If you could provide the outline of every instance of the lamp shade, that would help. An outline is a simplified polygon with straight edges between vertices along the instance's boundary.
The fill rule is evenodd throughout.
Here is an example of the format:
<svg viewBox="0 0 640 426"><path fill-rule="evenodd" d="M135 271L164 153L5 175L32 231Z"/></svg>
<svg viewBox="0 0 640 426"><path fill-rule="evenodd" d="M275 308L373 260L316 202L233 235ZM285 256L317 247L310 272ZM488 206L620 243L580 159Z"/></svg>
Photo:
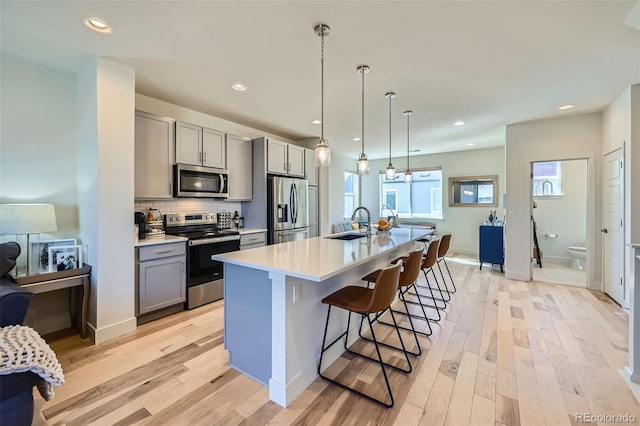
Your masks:
<svg viewBox="0 0 640 426"><path fill-rule="evenodd" d="M34 234L57 231L57 225L54 206L51 204L0 204L0 235Z"/></svg>

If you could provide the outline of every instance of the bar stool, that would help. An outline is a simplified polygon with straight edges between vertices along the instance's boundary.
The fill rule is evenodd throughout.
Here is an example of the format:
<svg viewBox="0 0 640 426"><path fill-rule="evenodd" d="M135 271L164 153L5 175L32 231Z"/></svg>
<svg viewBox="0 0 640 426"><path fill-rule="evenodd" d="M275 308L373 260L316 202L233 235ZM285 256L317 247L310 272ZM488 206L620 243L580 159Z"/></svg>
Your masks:
<svg viewBox="0 0 640 426"><path fill-rule="evenodd" d="M443 280L445 284L446 291L450 293L456 293L457 290L453 279L447 264L445 257L448 251L450 244L451 234L446 234L442 236L438 250L437 265ZM444 276L440 264L441 262L444 263L452 284L454 290L449 290Z"/></svg>
<svg viewBox="0 0 640 426"><path fill-rule="evenodd" d="M409 367L405 370L383 361L378 343L373 328L373 321L369 315L388 310L393 301L398 284L402 262L398 262L393 266L383 269L379 275L374 288L371 289L359 286L347 286L336 291L323 299L322 303L329 305L318 369L319 376L345 389L353 392L365 398L389 408L394 405L393 393L386 372L385 365L405 372L411 372L411 365L408 354L405 349L405 358ZM346 351L379 363L382 371L390 401L386 402L337 381L322 374L322 363L324 352L341 339L344 336L344 347ZM375 346L378 359L350 350L347 346L350 325L351 313L357 313L367 318ZM347 330L327 346L325 346L330 315L332 305L333 306L349 311ZM405 347L399 331L396 327L397 334L403 348ZM395 324L396 322L392 311L391 316Z"/></svg>
<svg viewBox="0 0 640 426"><path fill-rule="evenodd" d="M422 306L423 316L412 314L405 299L404 294L415 285L421 269L423 249L418 249L401 258L396 259L391 263L395 263L401 260L403 261L403 269L400 275L397 285L399 299L403 302L405 308L405 312L400 311L390 308L391 312L407 316L411 328L397 325L398 328L412 332L414 336L417 348L417 351L406 350L410 355L418 356L422 353L421 346L417 336L419 334L430 336L433 332L429 323L426 312ZM423 332L415 329L412 318L417 318L426 321L429 332ZM376 281L382 270L377 270L361 278L369 284ZM375 316L374 320L382 324L389 326L397 326L379 319L385 312L380 312ZM382 342L378 342L378 344L397 350L404 350L404 344L402 349L396 346ZM362 323L359 331L361 339L372 341L361 334ZM418 298L420 301L420 294Z"/></svg>
<svg viewBox="0 0 640 426"><path fill-rule="evenodd" d="M437 254L439 247L438 240L436 240L431 242L428 246L426 255L423 257L421 267L427 285L421 285L416 282L415 289L415 293L408 292L411 295L419 295L418 288L424 288L429 290L430 295L423 295L421 296L429 298L433 301L433 305L424 303L420 300L418 302L424 306L436 309L437 318L428 318L436 322L441 320L440 310L445 310L447 306L446 302L452 300L448 292L446 296L439 284L437 277L433 268L437 261ZM432 287L428 277L428 272L431 272L435 281L437 288ZM441 297L435 297L433 290L438 291ZM407 300L408 303L417 304L419 303L412 300ZM439 301L443 304L438 304Z"/></svg>

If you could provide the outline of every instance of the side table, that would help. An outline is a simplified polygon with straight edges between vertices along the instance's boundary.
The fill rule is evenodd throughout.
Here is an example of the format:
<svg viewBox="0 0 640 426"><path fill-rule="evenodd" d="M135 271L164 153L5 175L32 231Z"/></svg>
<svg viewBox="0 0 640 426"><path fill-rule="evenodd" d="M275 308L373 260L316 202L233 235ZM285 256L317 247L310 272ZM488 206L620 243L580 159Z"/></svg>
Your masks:
<svg viewBox="0 0 640 426"><path fill-rule="evenodd" d="M84 263L84 267L70 270L51 272L16 277L15 281L21 286L34 294L44 293L67 288L71 288L70 301L70 310L71 322L80 333L83 339L87 337L87 333L86 329L90 287L90 280L91 266ZM81 293L76 291L81 288Z"/></svg>

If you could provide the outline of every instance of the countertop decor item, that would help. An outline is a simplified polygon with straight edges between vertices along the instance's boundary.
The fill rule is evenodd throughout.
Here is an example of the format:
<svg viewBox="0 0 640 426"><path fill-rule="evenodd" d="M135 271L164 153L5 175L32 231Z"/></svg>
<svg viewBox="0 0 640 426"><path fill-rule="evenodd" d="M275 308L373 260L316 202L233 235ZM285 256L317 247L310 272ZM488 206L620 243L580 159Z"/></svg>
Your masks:
<svg viewBox="0 0 640 426"><path fill-rule="evenodd" d="M316 166L327 167L330 165L330 149L327 140L324 139L324 41L325 37L329 35L330 27L325 24L319 24L314 29L315 33L321 38L321 124L321 137L315 149L315 154Z"/></svg>
<svg viewBox="0 0 640 426"><path fill-rule="evenodd" d="M392 180L396 178L396 171L392 163L391 158L391 144L392 140L391 133L391 119L392 115L391 110L391 102L397 95L393 92L388 92L384 95L389 101L389 163L386 170L386 180Z"/></svg>
<svg viewBox="0 0 640 426"><path fill-rule="evenodd" d="M359 72L362 76L362 126L361 143L362 149L359 157L357 170L359 175L369 175L369 164L367 156L365 152L365 138L364 134L365 118L364 108L365 106L364 101L365 103L364 75L369 72L370 69L368 65L361 65L357 67L358 74Z"/></svg>

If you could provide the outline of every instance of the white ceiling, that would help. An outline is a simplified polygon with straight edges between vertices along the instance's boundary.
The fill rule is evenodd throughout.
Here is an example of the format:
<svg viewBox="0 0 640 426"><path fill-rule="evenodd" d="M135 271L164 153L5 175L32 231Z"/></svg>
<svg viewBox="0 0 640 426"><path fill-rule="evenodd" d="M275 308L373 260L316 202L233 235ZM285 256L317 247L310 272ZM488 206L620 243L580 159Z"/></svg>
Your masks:
<svg viewBox="0 0 640 426"><path fill-rule="evenodd" d="M365 150L371 159L388 156L389 132L388 103L383 94L391 89L398 94L392 105L392 156L406 156L406 121L401 112L412 109L410 146L424 154L504 145L506 124L554 116L601 110L630 85L640 83L640 35L631 12L638 1L293 1L41 1L1 1L1 51L74 73L91 55L105 56L136 69L136 92L297 140L320 136L320 127L309 122L320 116L320 39L312 29L319 23L327 23L332 29L325 42L325 135L334 151L356 158L361 144L351 139L361 135L361 81L355 67L365 63L372 68L365 78ZM109 36L93 33L82 24L82 17L100 17L115 28ZM234 92L229 86L239 80L250 88L244 92ZM574 109L563 113L556 108L565 104L576 104ZM466 120L466 126L452 126L455 120Z"/></svg>

